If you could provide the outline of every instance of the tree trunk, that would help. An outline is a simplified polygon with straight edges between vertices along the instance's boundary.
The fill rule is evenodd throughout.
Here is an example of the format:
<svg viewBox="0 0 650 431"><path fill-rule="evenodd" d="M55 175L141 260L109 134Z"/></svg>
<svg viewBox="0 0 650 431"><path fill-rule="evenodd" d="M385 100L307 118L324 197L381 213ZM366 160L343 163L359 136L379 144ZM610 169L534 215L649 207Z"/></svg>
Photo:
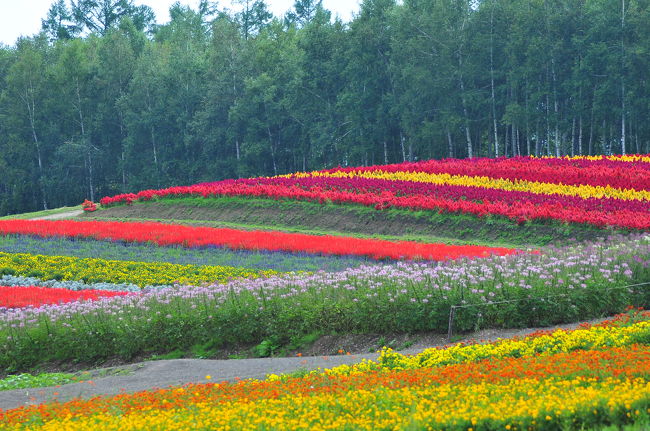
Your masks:
<svg viewBox="0 0 650 431"><path fill-rule="evenodd" d="M578 145L578 155L581 156L583 155L583 122L582 115L580 115L579 120L579 124Z"/></svg>
<svg viewBox="0 0 650 431"><path fill-rule="evenodd" d="M626 110L625 101L625 86L623 78L621 78L621 90L622 94L621 119L621 154L626 155L626 121L625 108Z"/></svg>
<svg viewBox="0 0 650 431"><path fill-rule="evenodd" d="M558 103L557 88L557 78L555 66L555 57L552 46L548 48L552 49L551 50L551 74L553 89L553 93L555 130L554 135L555 145L555 149L556 157L560 157L559 127ZM550 42L552 39L550 35L550 27L548 17L548 10L549 6L547 1L545 1L545 6L547 11L546 26L547 34L547 38Z"/></svg>
<svg viewBox="0 0 650 431"><path fill-rule="evenodd" d="M576 121L575 117L573 117L572 124L571 143L571 147L570 152L572 157L576 156L575 155L575 137Z"/></svg>
<svg viewBox="0 0 650 431"><path fill-rule="evenodd" d="M85 128L85 122L81 103L80 92L80 85L78 79L75 81L76 85L77 107L81 134L82 146L84 147L86 154L85 156L87 160L88 178L90 200L94 202L95 198L94 197L93 170L91 150L90 144L87 140Z"/></svg>
<svg viewBox="0 0 650 431"><path fill-rule="evenodd" d="M535 152L535 156L539 158L542 149L541 146L539 124L540 121L538 116L536 119L536 127L535 125L536 131Z"/></svg>
<svg viewBox="0 0 650 431"><path fill-rule="evenodd" d="M32 137L36 148L38 166L39 170L39 176L38 181L42 199L43 210L48 210L47 199L43 182L44 176L43 169L43 165L40 144L36 130L35 123L35 108L34 89L30 86L29 90L25 96L24 101L26 103L28 112L30 125L32 133Z"/></svg>
<svg viewBox="0 0 650 431"><path fill-rule="evenodd" d="M94 190L93 177L93 163L92 156L89 148L87 152L88 161L89 179L90 197L90 201L94 202L95 200Z"/></svg>
<svg viewBox="0 0 650 431"><path fill-rule="evenodd" d="M531 145L530 138L529 121L528 108L529 110L528 85L528 81L526 80L525 103L525 119L526 125L525 123L526 131L526 146L527 156L531 156Z"/></svg>
<svg viewBox="0 0 650 431"><path fill-rule="evenodd" d="M498 133L496 113L495 93L494 76L493 53L494 48L493 45L493 35L494 31L493 24L493 5L491 6L490 23L490 68L491 90L491 100L492 116L493 124L494 146L495 157L499 157L499 152Z"/></svg>
<svg viewBox="0 0 650 431"><path fill-rule="evenodd" d="M546 144L546 155L550 157L550 144L551 136L550 129L549 108L549 96L547 91L546 98L546 130L547 128L546 137L547 135Z"/></svg>
<svg viewBox="0 0 650 431"><path fill-rule="evenodd" d="M622 7L621 12L621 151L624 156L626 153L626 129L625 131L626 124L625 117L626 119L625 88L625 45L624 41L625 33L625 0L621 0Z"/></svg>
<svg viewBox="0 0 650 431"><path fill-rule="evenodd" d="M516 142L516 154L517 156L521 156L520 141L519 129L517 126L515 130Z"/></svg>
<svg viewBox="0 0 650 431"><path fill-rule="evenodd" d="M589 136L588 149L588 153L589 155L593 155L593 132L594 114L595 96L596 86L594 86L592 100L590 116L590 129Z"/></svg>
<svg viewBox="0 0 650 431"><path fill-rule="evenodd" d="M454 156L454 152L453 143L450 131L447 127L446 130L446 132L448 144L448 156L449 158L453 158Z"/></svg>
<svg viewBox="0 0 650 431"><path fill-rule="evenodd" d="M125 157L124 138L125 140L124 131L124 127L123 114L120 110L120 138L121 160L121 164L122 188L122 192L125 193L127 188L127 183L126 166Z"/></svg>
<svg viewBox="0 0 650 431"><path fill-rule="evenodd" d="M269 145L271 154L273 171L275 176L277 176L277 167L275 153L275 146L274 146L272 134L270 130L270 127L267 126L267 130L269 139Z"/></svg>
<svg viewBox="0 0 650 431"><path fill-rule="evenodd" d="M387 142L385 139L383 142L384 164L388 164L388 151Z"/></svg>
<svg viewBox="0 0 650 431"><path fill-rule="evenodd" d="M158 160L157 147L155 135L155 130L153 126L152 127L151 125L150 130L151 139L152 143L153 159L156 170L158 173Z"/></svg>
<svg viewBox="0 0 650 431"><path fill-rule="evenodd" d="M462 69L463 71L462 52L460 47L459 49L458 55L459 73L459 84L461 95L461 99L464 117L468 158L473 158L473 150L469 124L468 112L466 103L465 94L465 88L463 78Z"/></svg>

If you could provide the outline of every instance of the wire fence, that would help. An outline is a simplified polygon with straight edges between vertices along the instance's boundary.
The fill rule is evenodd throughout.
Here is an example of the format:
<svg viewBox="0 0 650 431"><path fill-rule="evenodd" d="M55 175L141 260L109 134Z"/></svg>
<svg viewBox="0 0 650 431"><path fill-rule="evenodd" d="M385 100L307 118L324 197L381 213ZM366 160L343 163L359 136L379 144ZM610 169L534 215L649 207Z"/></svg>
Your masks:
<svg viewBox="0 0 650 431"><path fill-rule="evenodd" d="M493 306L496 305L496 306L504 304L522 302L534 300L550 300L554 298L566 297L573 296L568 294L557 294L548 296L532 298L523 298L511 300L497 301L486 303L458 305L452 305L450 308L448 324L447 342L451 343L453 335L453 330L454 320L456 316L456 310L462 309ZM639 287L645 287L650 286L650 282L644 282L630 285L606 288L600 290L607 291L629 289Z"/></svg>

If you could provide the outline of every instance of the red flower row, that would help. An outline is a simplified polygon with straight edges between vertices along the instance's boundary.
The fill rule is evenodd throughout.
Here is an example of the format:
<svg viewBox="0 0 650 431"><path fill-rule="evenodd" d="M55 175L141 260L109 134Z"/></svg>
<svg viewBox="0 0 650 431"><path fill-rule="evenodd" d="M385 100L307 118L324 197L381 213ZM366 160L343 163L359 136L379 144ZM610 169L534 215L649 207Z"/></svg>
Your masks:
<svg viewBox="0 0 650 431"><path fill-rule="evenodd" d="M427 244L410 241L392 241L323 235L324 236L292 233L259 231L246 231L231 229L189 226L158 223L134 223L93 221L83 222L68 220L51 221L47 220L1 220L0 225L0 234L5 235L15 234L32 235L42 237L76 237L144 243L154 243L162 246L177 245L188 247L198 247L221 246L233 249L260 250L336 255L350 255L367 256L376 259L412 259L445 260L463 257L483 257L493 254L504 255L516 253L518 250L468 245Z"/></svg>
<svg viewBox="0 0 650 431"><path fill-rule="evenodd" d="M158 190L145 190L135 194L125 194L102 198L101 202L102 206L109 206L120 203L131 203L137 201L145 201L157 198L186 196L190 195L207 197L214 196L244 196L263 197L275 199L292 199L321 202L351 203L374 207L380 209L392 207L419 210L430 210L471 214L479 216L495 215L507 217L520 223L530 220L543 219L553 219L566 222L590 224L600 227L610 226L634 229L650 229L650 213L631 210L623 200L617 208L610 208L600 210L569 205L563 205L564 197L558 197L556 202L536 203L529 201L521 201L505 202L501 200L491 200L491 195L497 193L512 193L484 189L485 199L481 201L463 200L424 194L402 195L400 193L388 190L361 193L344 190L326 189L314 187L306 189L296 185L291 186L254 184L248 185L242 182L225 181L211 185L202 185L175 187ZM594 198L593 202L600 201Z"/></svg>
<svg viewBox="0 0 650 431"><path fill-rule="evenodd" d="M571 185L586 185L626 189L645 190L650 190L650 163L642 162L630 162L606 160L573 160L553 158L541 159L526 157L505 158L504 157L493 159L487 158L434 160L365 167L335 168L324 172L372 172L376 171L391 172L420 172L432 174L446 173L451 175L472 176L481 176L514 180L523 180L547 183Z"/></svg>
<svg viewBox="0 0 650 431"><path fill-rule="evenodd" d="M127 292L119 292L96 290L89 290L75 291L66 289L29 286L31 287L0 286L0 308L19 308L31 306L34 307L39 307L43 305L65 303L86 300L96 300L102 297L111 297L127 295Z"/></svg>

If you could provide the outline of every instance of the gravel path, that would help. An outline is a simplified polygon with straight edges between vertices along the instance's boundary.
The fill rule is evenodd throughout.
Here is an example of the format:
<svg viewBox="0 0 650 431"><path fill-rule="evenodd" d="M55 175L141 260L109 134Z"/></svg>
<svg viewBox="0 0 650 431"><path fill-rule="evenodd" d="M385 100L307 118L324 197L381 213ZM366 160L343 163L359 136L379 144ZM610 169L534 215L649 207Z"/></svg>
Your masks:
<svg viewBox="0 0 650 431"><path fill-rule="evenodd" d="M187 359L152 361L93 371L94 379L90 382L66 384L59 387L23 389L8 391L0 391L0 411L26 405L38 404L55 400L63 402L75 398L89 398L100 395L113 395L126 392L130 393L145 390L196 383L231 381L250 378L263 379L268 374L289 373L300 370L311 370L319 368L330 368L343 364L359 363L362 359L375 359L379 356L375 353L346 355L276 358L217 360ZM505 330L483 330L466 337L477 340L488 341L516 336L523 336L540 329L575 329L579 323L554 326L550 328L536 328ZM428 340L428 345L417 344L400 352L410 354L418 353L426 348L444 344L446 340L441 336L438 341ZM596 323L605 319L594 319L588 323Z"/></svg>
<svg viewBox="0 0 650 431"><path fill-rule="evenodd" d="M65 212L49 215L47 216L37 217L29 220L53 220L71 218L76 217L82 214L84 210L75 210L71 211Z"/></svg>
<svg viewBox="0 0 650 431"><path fill-rule="evenodd" d="M89 398L99 395L113 395L125 392L134 392L171 386L179 386L189 383L221 382L225 380L232 381L251 378L262 379L269 373L288 373L302 369L330 368L339 365L359 362L364 358L377 358L377 354L333 356L250 359L232 360L216 360L186 359L153 361L119 367L120 370L130 370L129 374L94 379L90 382L68 384L58 387L24 389L0 392L0 410L41 403L56 400L63 402L74 398ZM210 376L210 381L205 377Z"/></svg>

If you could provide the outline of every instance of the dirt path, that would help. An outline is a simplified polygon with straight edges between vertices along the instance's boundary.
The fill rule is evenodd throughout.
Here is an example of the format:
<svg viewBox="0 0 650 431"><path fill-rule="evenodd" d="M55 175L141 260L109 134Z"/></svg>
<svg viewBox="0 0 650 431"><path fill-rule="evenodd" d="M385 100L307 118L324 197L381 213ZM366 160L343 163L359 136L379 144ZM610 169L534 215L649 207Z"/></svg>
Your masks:
<svg viewBox="0 0 650 431"><path fill-rule="evenodd" d="M373 353L346 355L273 358L226 360L185 359L152 361L93 371L91 382L69 384L58 387L24 389L8 391L0 391L0 411L27 405L38 404L55 400L63 402L76 398L89 398L100 395L113 395L125 392L129 393L146 390L196 383L231 381L250 378L263 379L269 374L279 374L321 368L330 368L343 364L359 363L364 359L376 359L378 355ZM554 326L550 328L536 328L505 330L484 330L473 334L465 338L487 341L516 336L523 336L540 329L575 329L579 323ZM442 335L434 339L430 338L401 351L403 353L416 354L428 347L444 345L446 341ZM596 323L605 319L595 319L588 323Z"/></svg>
<svg viewBox="0 0 650 431"><path fill-rule="evenodd" d="M31 220L54 220L70 218L76 217L82 214L84 210L74 210L72 211L64 212L50 215L46 216L38 217L30 219Z"/></svg>

